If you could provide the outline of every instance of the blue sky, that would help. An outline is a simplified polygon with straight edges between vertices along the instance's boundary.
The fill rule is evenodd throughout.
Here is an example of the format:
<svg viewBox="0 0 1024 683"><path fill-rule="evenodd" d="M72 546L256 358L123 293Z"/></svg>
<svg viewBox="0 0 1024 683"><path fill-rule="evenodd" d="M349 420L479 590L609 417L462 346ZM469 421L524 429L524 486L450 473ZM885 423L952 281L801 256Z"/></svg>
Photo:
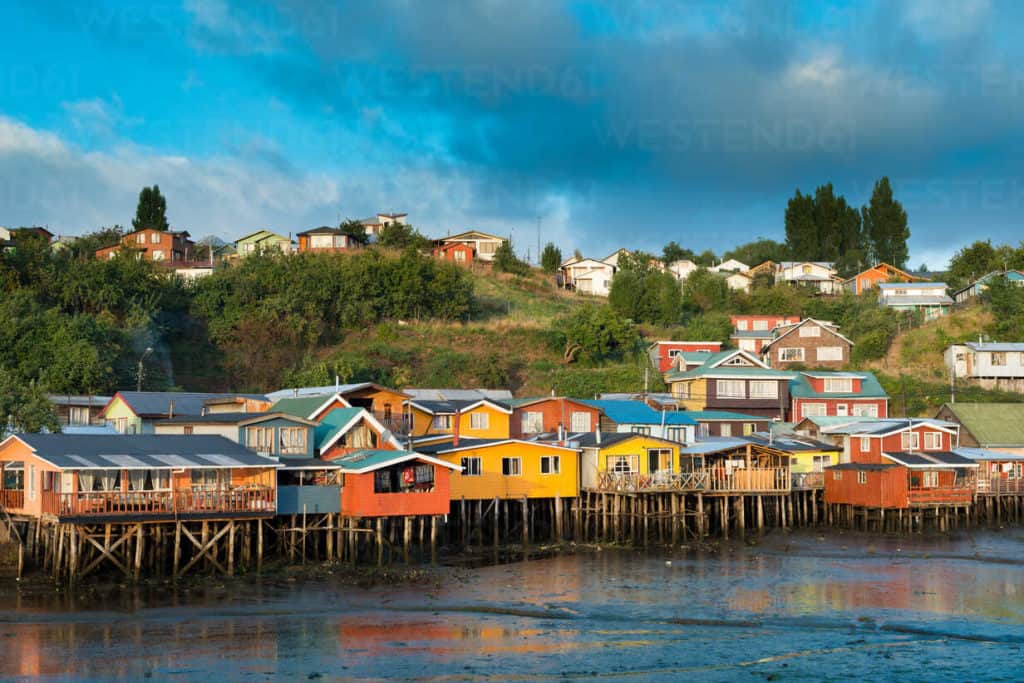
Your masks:
<svg viewBox="0 0 1024 683"><path fill-rule="evenodd" d="M45 224L64 235L130 221L140 186L158 182L167 197L172 226L232 239L263 227L286 233L382 211L407 211L413 223L430 236L476 228L514 236L519 252L535 251L538 218L543 240L600 256L622 245L657 251L668 241L718 252L760 236L782 239L784 205L794 191L830 181L854 203L864 203L876 178L887 174L911 216L911 263L940 267L957 248L976 238L1018 243L1024 191L1021 154L1024 89L1017 3L976 0L953 2L714 2L503 0L456 3L379 0L372 2L157 0L151 3L6 2L0 10L5 55L0 62L0 225Z"/></svg>

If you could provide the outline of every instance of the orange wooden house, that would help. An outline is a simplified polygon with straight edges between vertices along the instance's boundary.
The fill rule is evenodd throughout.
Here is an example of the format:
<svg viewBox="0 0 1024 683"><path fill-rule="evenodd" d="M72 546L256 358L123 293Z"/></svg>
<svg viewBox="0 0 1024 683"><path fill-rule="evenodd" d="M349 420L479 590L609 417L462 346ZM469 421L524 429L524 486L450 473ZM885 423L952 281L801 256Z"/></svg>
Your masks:
<svg viewBox="0 0 1024 683"><path fill-rule="evenodd" d="M936 420L912 419L888 419L853 423L835 428L844 430L844 452L848 462L827 469L825 479L825 502L892 509L905 509L916 506L965 505L973 502L976 485L977 463L955 452L956 425Z"/></svg>
<svg viewBox="0 0 1024 683"><path fill-rule="evenodd" d="M367 517L441 515L448 514L450 506L450 475L452 471L461 471L461 466L415 452L396 450L362 449L337 457L331 461L340 466L343 477L341 495L341 513L350 517Z"/></svg>
<svg viewBox="0 0 1024 683"><path fill-rule="evenodd" d="M847 289L858 295L872 288L881 283L896 282L917 282L926 281L925 278L915 276L901 269L886 263L880 263L867 269L847 280L844 284Z"/></svg>
<svg viewBox="0 0 1024 683"><path fill-rule="evenodd" d="M34 518L49 517L64 522L93 521L156 521L202 519L246 519L275 516L276 504L276 469L280 467L276 459L262 456L222 436L16 434L0 442L0 503L10 514Z"/></svg>

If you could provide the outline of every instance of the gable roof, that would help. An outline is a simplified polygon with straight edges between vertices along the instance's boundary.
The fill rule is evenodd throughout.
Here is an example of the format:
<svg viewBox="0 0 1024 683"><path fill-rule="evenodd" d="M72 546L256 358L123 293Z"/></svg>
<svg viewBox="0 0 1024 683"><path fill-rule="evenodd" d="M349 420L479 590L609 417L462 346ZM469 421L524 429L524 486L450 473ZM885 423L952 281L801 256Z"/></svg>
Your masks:
<svg viewBox="0 0 1024 683"><path fill-rule="evenodd" d="M843 450L841 447L799 435L788 434L778 435L770 435L766 433L754 433L744 437L747 441L769 448L780 451L796 452L827 451L837 452Z"/></svg>
<svg viewBox="0 0 1024 683"><path fill-rule="evenodd" d="M695 425L696 421L684 411L656 411L641 401L601 399L597 400L582 400L581 403L600 409L608 418L618 424L636 424Z"/></svg>
<svg viewBox="0 0 1024 683"><path fill-rule="evenodd" d="M266 400L266 396L258 394L176 392L118 391L101 412L101 416L105 416L106 412L118 397L139 417L167 417L170 413L171 404L173 401L173 414L178 415L202 415L205 401L212 399L236 397L248 398L258 400Z"/></svg>
<svg viewBox="0 0 1024 683"><path fill-rule="evenodd" d="M448 438L441 441L417 446L417 452L432 454L444 454L467 450L491 447L511 443L534 447L553 448L563 450L575 451L577 449L549 443L521 439L487 438L460 438L458 446L454 445L454 439L445 434Z"/></svg>
<svg viewBox="0 0 1024 683"><path fill-rule="evenodd" d="M408 398L412 395L372 382L354 383L307 387L299 387L274 391L267 394L266 398L271 401L275 401L279 399L308 396L323 396L339 394L343 397L349 394L369 388L379 391L394 393Z"/></svg>
<svg viewBox="0 0 1024 683"><path fill-rule="evenodd" d="M885 436L923 426L931 427L950 433L956 433L956 424L941 420L925 418L892 418L870 419L859 421L843 418L847 421L840 424L822 427L822 433L873 436Z"/></svg>
<svg viewBox="0 0 1024 683"><path fill-rule="evenodd" d="M315 422L301 417L281 412L227 412L223 413L209 413L205 415L194 416L190 415L176 415L175 417L157 421L155 425L190 424L214 424L246 426L276 419L284 419L299 424L310 426L315 426Z"/></svg>
<svg viewBox="0 0 1024 683"><path fill-rule="evenodd" d="M304 236L318 234L323 234L340 235L345 233L340 227L323 226L318 227L296 233L300 236Z"/></svg>
<svg viewBox="0 0 1024 683"><path fill-rule="evenodd" d="M329 462L339 467L342 473L361 474L374 471L385 467L410 461L422 461L447 468L456 471L462 471L461 466L417 452L400 450L363 449L333 459Z"/></svg>
<svg viewBox="0 0 1024 683"><path fill-rule="evenodd" d="M337 393L329 395L314 395L279 399L269 408L273 412L280 412L313 420L333 403L339 400L345 407L351 407L345 399Z"/></svg>
<svg viewBox="0 0 1024 683"><path fill-rule="evenodd" d="M262 229L240 238L235 241L236 244L247 241L259 242L270 239L290 242L289 238L265 229Z"/></svg>
<svg viewBox="0 0 1024 683"><path fill-rule="evenodd" d="M682 443L662 437L658 437L630 432L600 432L600 443L596 432L582 432L566 435L566 441L574 444L581 448L602 448L636 439L643 439L656 441L678 447L683 445Z"/></svg>
<svg viewBox="0 0 1024 683"><path fill-rule="evenodd" d="M13 439L21 441L39 458L60 469L130 469L207 468L220 469L236 467L279 467L278 460L260 455L222 436L202 435L120 435L15 434L9 437L3 443Z"/></svg>
<svg viewBox="0 0 1024 683"><path fill-rule="evenodd" d="M796 375L792 372L768 368L763 361L749 352L742 350L729 350L713 354L704 364L689 370L676 370L666 373L665 378L667 382L680 381L702 377L748 377L756 379L790 379ZM738 355L754 363L754 367L746 366L729 366L724 364Z"/></svg>
<svg viewBox="0 0 1024 683"><path fill-rule="evenodd" d="M479 407L489 406L502 413L511 414L513 409L506 404L487 398L480 398L473 400L429 400L415 399L409 400L408 404L432 415L445 415L469 412Z"/></svg>
<svg viewBox="0 0 1024 683"><path fill-rule="evenodd" d="M570 397L558 396L543 396L541 397L526 397L504 401L503 403L511 407L513 410L549 401L562 401L586 408L594 408L582 400Z"/></svg>
<svg viewBox="0 0 1024 683"><path fill-rule="evenodd" d="M506 238L501 237L483 232L478 230L470 230L458 234L445 237L439 241L446 242L458 240L477 239L486 239L491 240L506 241Z"/></svg>
<svg viewBox="0 0 1024 683"><path fill-rule="evenodd" d="M421 388L406 388L403 393L408 397L423 400L475 400L483 398L506 402L512 398L512 392L506 389L485 389Z"/></svg>
<svg viewBox="0 0 1024 683"><path fill-rule="evenodd" d="M946 403L941 409L953 414L958 422L967 430L982 447L1024 447L1024 403L958 403L952 404Z"/></svg>
<svg viewBox="0 0 1024 683"><path fill-rule="evenodd" d="M806 318L797 324L785 326L785 331L779 334L762 346L762 351L770 347L777 342L783 339L798 329L809 323L814 323L821 329L844 341L852 347L854 342L837 331L837 326L812 318ZM776 326L776 330L783 326Z"/></svg>
<svg viewBox="0 0 1024 683"><path fill-rule="evenodd" d="M888 398L888 395L872 372L834 372L800 372L790 383L790 395L795 398ZM808 377L815 378L844 377L859 377L861 381L861 392L818 392L808 380Z"/></svg>
<svg viewBox="0 0 1024 683"><path fill-rule="evenodd" d="M1020 352L1024 351L1024 343L986 342L966 342L964 345L974 351L993 352Z"/></svg>
<svg viewBox="0 0 1024 683"><path fill-rule="evenodd" d="M334 408L324 414L315 430L315 437L317 450L322 453L328 450L360 421L365 420L381 435L381 440L386 441L397 449L403 447L398 439L387 429L368 411L363 408L353 407L346 408Z"/></svg>

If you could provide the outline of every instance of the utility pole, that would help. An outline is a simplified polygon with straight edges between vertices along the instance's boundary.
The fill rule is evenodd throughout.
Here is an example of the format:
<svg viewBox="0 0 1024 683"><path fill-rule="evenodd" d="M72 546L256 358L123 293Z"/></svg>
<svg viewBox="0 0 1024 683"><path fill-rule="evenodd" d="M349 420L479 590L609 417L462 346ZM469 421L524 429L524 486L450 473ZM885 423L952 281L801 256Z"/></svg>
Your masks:
<svg viewBox="0 0 1024 683"><path fill-rule="evenodd" d="M151 347L147 347L141 356L138 363L137 382L137 391L142 392L143 368L144 362L147 356L152 353L153 349Z"/></svg>
<svg viewBox="0 0 1024 683"><path fill-rule="evenodd" d="M541 219L539 214L536 219L537 225L537 245L536 243L537 252L536 250L537 265L540 265L541 261L541 227L540 229Z"/></svg>

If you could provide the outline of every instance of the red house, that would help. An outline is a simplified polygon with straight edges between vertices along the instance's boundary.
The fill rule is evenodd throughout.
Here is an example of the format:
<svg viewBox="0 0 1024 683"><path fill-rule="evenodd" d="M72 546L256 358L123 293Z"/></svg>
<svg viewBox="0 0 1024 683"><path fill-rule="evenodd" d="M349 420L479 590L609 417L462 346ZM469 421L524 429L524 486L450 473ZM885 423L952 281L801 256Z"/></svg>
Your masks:
<svg viewBox="0 0 1024 683"><path fill-rule="evenodd" d="M508 402L512 407L513 411L510 421L510 439L525 439L540 433L557 433L560 427L566 432L575 433L590 432L598 427L602 411L598 408L571 398L561 397L534 398L516 399Z"/></svg>
<svg viewBox="0 0 1024 683"><path fill-rule="evenodd" d="M956 446L957 429L955 425L939 421L910 418L861 422L845 425L844 459L849 459L848 463L827 469L825 502L897 509L905 509L913 506L958 505L971 504L974 495L977 463L952 451Z"/></svg>
<svg viewBox="0 0 1024 683"><path fill-rule="evenodd" d="M343 476L341 491L341 514L350 517L369 517L435 515L448 514L450 507L450 471L461 471L461 467L430 456L408 451L364 449L341 456L331 461L341 467L340 471Z"/></svg>
<svg viewBox="0 0 1024 683"><path fill-rule="evenodd" d="M801 372L790 382L791 420L797 422L809 417L863 417L888 418L888 395L871 372Z"/></svg>
<svg viewBox="0 0 1024 683"><path fill-rule="evenodd" d="M648 352L651 362L659 372L664 373L671 369L678 368L677 360L682 354L699 353L717 353L721 350L722 342L702 341L657 341L650 346Z"/></svg>
<svg viewBox="0 0 1024 683"><path fill-rule="evenodd" d="M800 316L772 315L732 315L731 320L734 330L730 337L731 343L737 348L760 356L763 346L774 338L773 330L780 325L792 325L800 322Z"/></svg>
<svg viewBox="0 0 1024 683"><path fill-rule="evenodd" d="M463 243L443 243L433 248L432 252L433 256L438 259L450 261L462 265L467 265L473 263L476 254L475 250L471 245Z"/></svg>

